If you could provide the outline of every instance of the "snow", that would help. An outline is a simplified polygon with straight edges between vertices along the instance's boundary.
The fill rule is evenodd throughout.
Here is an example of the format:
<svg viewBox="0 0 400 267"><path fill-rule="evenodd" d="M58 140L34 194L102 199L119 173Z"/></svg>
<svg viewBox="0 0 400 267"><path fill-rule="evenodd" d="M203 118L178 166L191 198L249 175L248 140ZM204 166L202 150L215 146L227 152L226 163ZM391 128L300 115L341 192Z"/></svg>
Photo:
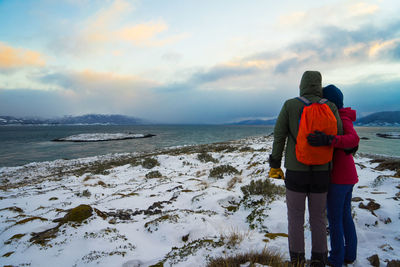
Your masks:
<svg viewBox="0 0 400 267"><path fill-rule="evenodd" d="M208 145L210 155L219 162L202 162L197 157L201 149L189 151L184 146L181 152L171 149L155 152L151 155L137 154L116 154L73 160L61 160L39 163L32 163L24 166L0 168L0 187L2 191L0 198L0 265L60 266L149 266L162 262L167 266L205 266L210 258L257 251L261 251L265 248L279 252L288 260L288 246L286 237L266 238L265 233L287 233L286 201L282 195L265 201L265 207L260 216L261 220L253 230L246 219L253 210L243 204L243 194L240 188L253 180L266 179L269 167L267 161L272 145L272 137L254 137L222 144L236 148L232 151L211 149L219 145ZM374 254L379 254L382 266L386 266L385 260L399 259L400 243L400 230L399 205L400 179L395 177L394 171L374 169L378 163L372 163L370 158L357 156L355 160L360 181L354 188L353 196L362 198L362 202L352 202L359 244L357 261L351 266L369 266L367 258ZM44 246L30 242L31 235L58 226L53 220L64 216L68 210L82 204L86 204L108 215L105 219L95 213L81 224L70 223L61 225L55 238L51 238ZM214 167L227 164L236 168L240 174L225 175L222 179L209 177L210 170ZM382 206L373 212L359 208L360 203L367 205L371 198ZM305 227L306 247L306 257L310 258L311 236L308 222ZM145 168L139 163L149 156L160 163L151 169ZM162 178L145 178L150 171L160 171ZM37 219L21 224L15 223L29 217L39 217L46 220ZM229 237L239 235L237 242L229 243ZM285 181L272 179L272 183L283 186ZM262 196L252 196L251 201L262 200ZM93 168L96 166L107 166L106 170ZM11 207L21 208L23 212L14 211ZM17 234L23 234L20 238L10 239Z"/></svg>
<svg viewBox="0 0 400 267"><path fill-rule="evenodd" d="M104 141L119 140L130 139L143 138L147 136L143 134L123 133L88 133L84 134L80 134L69 136L64 138L60 138L53 141L64 141L79 142L83 142Z"/></svg>

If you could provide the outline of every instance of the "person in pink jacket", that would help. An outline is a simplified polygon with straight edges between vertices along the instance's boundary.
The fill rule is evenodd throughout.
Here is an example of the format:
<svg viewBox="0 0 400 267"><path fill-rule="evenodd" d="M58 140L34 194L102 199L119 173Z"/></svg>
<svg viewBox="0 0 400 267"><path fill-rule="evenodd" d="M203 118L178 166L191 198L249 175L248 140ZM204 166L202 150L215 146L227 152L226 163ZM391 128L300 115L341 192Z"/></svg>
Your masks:
<svg viewBox="0 0 400 267"><path fill-rule="evenodd" d="M327 135L321 132L316 132L308 136L308 140L309 144L314 146L331 145L335 147L333 158L333 165L331 173L331 182L329 188L327 199L327 207L330 235L330 240L331 250L328 259L328 266L342 267L343 263L351 263L355 261L357 252L357 238L356 231L351 212L351 203L353 187L358 181L358 178L352 153L356 152L360 140L352 124L356 119L356 111L348 107L343 108L343 94L334 84L323 88L323 97L336 104L339 110L339 114L342 121L344 134L335 136Z"/></svg>

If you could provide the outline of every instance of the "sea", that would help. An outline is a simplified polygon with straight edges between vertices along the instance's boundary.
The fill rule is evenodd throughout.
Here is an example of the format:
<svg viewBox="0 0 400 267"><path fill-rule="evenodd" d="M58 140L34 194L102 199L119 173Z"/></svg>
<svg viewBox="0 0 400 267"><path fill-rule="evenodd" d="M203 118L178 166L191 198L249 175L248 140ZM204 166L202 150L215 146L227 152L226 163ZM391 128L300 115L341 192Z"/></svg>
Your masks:
<svg viewBox="0 0 400 267"><path fill-rule="evenodd" d="M136 126L94 125L72 125L70 126L0 126L0 167L10 167L23 165L34 162L50 161L58 159L71 159L95 156L113 153L138 152L149 152L158 149L171 147L203 144L235 140L248 137L270 135L273 131L273 126L216 125L150 125ZM376 133L400 133L400 127L355 127L361 139L359 149L360 153L374 154L395 157L400 157L400 139L389 139L378 137ZM121 133L154 134L154 137L149 138L99 142L74 143L70 142L55 142L51 140L86 133Z"/></svg>

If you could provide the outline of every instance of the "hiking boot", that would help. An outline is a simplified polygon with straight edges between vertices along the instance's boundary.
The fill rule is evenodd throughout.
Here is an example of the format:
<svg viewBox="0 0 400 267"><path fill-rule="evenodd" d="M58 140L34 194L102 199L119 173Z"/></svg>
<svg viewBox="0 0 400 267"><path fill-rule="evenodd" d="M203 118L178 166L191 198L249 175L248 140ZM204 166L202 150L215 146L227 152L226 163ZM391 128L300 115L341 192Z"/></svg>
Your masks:
<svg viewBox="0 0 400 267"><path fill-rule="evenodd" d="M349 260L346 260L345 258L344 263L345 264L353 264L354 263L354 259L353 261Z"/></svg>
<svg viewBox="0 0 400 267"><path fill-rule="evenodd" d="M310 267L325 267L325 263L319 260L311 260Z"/></svg>
<svg viewBox="0 0 400 267"><path fill-rule="evenodd" d="M328 258L327 255L329 253L320 253L312 252L311 259L310 267L324 267L327 263L328 260L326 259Z"/></svg>
<svg viewBox="0 0 400 267"><path fill-rule="evenodd" d="M305 266L305 253L298 253L290 252L290 265L288 266L295 267L301 267Z"/></svg>

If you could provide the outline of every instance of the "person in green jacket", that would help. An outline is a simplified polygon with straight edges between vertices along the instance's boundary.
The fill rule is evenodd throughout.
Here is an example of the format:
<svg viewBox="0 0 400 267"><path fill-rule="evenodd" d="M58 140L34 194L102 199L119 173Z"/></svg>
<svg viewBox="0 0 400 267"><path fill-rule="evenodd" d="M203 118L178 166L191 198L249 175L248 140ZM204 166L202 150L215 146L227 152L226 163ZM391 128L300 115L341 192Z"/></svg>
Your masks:
<svg viewBox="0 0 400 267"><path fill-rule="evenodd" d="M274 138L272 152L269 158L270 171L268 177L285 179L287 211L288 216L289 251L291 263L295 266L301 266L305 264L304 228L305 200L308 199L308 205L312 239L311 266L325 266L327 259L326 208L326 201L330 180L330 163L322 165L315 165L311 166L300 163L297 159L295 150L296 142L299 126L299 122L304 103L297 99L293 98L286 101L283 106L278 117L274 130ZM316 71L306 71L303 75L300 84L300 96L304 97L314 103L319 101L322 97L322 78L320 72ZM338 113L337 107L332 102L327 102L337 121L338 134L342 134L342 123ZM285 149L285 158L286 178L281 168L281 162L284 149Z"/></svg>

